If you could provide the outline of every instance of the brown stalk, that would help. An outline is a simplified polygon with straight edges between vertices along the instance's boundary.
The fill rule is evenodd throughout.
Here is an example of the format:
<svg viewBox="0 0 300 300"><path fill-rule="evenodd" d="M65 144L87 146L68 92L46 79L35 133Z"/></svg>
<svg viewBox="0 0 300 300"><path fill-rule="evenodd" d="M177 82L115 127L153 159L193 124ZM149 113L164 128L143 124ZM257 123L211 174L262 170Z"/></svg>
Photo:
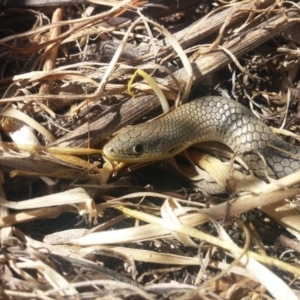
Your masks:
<svg viewBox="0 0 300 300"><path fill-rule="evenodd" d="M233 54L230 56L221 49L214 49L198 58L192 63L193 73L193 85L197 84L206 77L232 62L232 57L238 58L262 44L292 26L294 24L290 20L298 17L299 13L295 8L282 9L281 14L277 14L249 31L240 33L223 44L221 46ZM155 96L142 96L137 98L131 99L126 102L116 106L89 124L90 134L90 145L93 146L97 143L125 125L138 119L145 114L159 106L159 102ZM56 141L53 145L57 146L72 147L82 147L86 146L87 130L87 125L82 125L73 132ZM158 83L160 83L165 94L170 99L174 99L174 93L177 89L175 84L169 76L163 79L155 78ZM186 71L182 68L174 73L182 89L186 84L188 80ZM91 94L89 98L95 96Z"/></svg>

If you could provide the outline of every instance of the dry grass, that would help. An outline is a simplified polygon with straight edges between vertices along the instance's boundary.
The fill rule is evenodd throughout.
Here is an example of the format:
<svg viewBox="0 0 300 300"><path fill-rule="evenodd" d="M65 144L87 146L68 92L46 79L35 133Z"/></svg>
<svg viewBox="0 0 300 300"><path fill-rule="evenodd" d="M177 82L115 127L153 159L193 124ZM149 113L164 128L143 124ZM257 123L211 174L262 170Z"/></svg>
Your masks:
<svg viewBox="0 0 300 300"><path fill-rule="evenodd" d="M300 172L269 183L243 171L243 164L228 150L212 143L201 145L201 150L188 151L180 159L155 164L130 166L108 161L102 154L101 148L107 139L124 125L156 116L160 104L152 88L161 91L176 106L193 95L204 95L214 89L239 101L251 108L256 115L297 145L299 130L299 24L299 3L267 0L259 4L254 1L243 1L214 7L209 0L169 12L163 7L154 13L147 1L105 1L105 3L97 1L63 7L17 8L3 9L0 21L3 25L0 32L1 90L1 137L0 149L1 193L1 296L5 299L95 299L251 299L299 299L299 255L300 221L298 203ZM128 85L137 69L152 76L150 82L138 77ZM128 95L129 90L135 93L135 98ZM22 15L27 22L18 21Z"/></svg>

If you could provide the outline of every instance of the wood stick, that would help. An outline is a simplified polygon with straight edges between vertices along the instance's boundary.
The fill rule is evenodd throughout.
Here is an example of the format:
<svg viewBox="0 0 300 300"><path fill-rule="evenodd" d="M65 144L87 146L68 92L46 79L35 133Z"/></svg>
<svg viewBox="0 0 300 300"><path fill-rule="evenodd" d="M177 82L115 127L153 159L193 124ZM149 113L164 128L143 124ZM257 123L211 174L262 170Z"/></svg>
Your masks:
<svg viewBox="0 0 300 300"><path fill-rule="evenodd" d="M155 96L144 96L131 99L128 102L117 105L108 111L99 116L99 119L88 124L83 125L61 139L52 144L56 146L73 147L85 147L87 143L88 130L90 133L90 146L94 146L100 141L106 138L122 127L132 122L137 120L142 116L159 106L159 102ZM252 50L286 29L293 25L289 20L291 18L297 18L299 14L295 8L283 9L281 14L278 14L245 33L241 33L237 36L230 39L221 46L227 49L237 58ZM196 60L192 65L193 71L193 85L199 83L204 77L209 75L222 68L232 61L231 57L221 49L214 49ZM170 76L163 79L159 78L154 79L163 86L163 90L166 96L170 99L174 99L174 91L170 91L170 89L176 90L177 89ZM182 89L188 80L186 72L183 68L174 73L180 85Z"/></svg>

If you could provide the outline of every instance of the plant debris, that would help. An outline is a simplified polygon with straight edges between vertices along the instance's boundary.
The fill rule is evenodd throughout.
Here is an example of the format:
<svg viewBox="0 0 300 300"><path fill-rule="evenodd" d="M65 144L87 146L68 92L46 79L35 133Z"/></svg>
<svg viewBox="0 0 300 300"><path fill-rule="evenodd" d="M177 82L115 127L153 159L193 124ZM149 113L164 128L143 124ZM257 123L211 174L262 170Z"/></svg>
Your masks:
<svg viewBox="0 0 300 300"><path fill-rule="evenodd" d="M1 267L1 298L6 299L126 299L298 299L300 294L299 248L300 228L299 201L299 172L277 180L264 181L254 176L230 150L216 143L204 143L171 160L145 164L129 165L109 161L102 154L102 148L109 138L125 125L145 122L162 114L161 104L155 91L162 91L171 106L175 107L191 99L209 94L218 94L238 100L289 142L298 146L300 127L300 49L300 2L277 0L211 1L125 0L109 1L75 0L31 1L6 1L2 4L0 18L1 27L0 36L1 87L0 118L1 134L0 151Z"/></svg>

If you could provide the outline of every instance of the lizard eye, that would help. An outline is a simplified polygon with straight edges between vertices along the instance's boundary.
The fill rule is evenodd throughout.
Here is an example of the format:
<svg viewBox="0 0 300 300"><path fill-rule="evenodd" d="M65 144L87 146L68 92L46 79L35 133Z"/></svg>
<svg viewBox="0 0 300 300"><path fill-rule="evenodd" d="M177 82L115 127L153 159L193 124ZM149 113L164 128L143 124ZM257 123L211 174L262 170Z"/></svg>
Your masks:
<svg viewBox="0 0 300 300"><path fill-rule="evenodd" d="M137 156L141 155L144 151L144 148L142 144L136 144L138 145L134 145L132 148L132 153Z"/></svg>

